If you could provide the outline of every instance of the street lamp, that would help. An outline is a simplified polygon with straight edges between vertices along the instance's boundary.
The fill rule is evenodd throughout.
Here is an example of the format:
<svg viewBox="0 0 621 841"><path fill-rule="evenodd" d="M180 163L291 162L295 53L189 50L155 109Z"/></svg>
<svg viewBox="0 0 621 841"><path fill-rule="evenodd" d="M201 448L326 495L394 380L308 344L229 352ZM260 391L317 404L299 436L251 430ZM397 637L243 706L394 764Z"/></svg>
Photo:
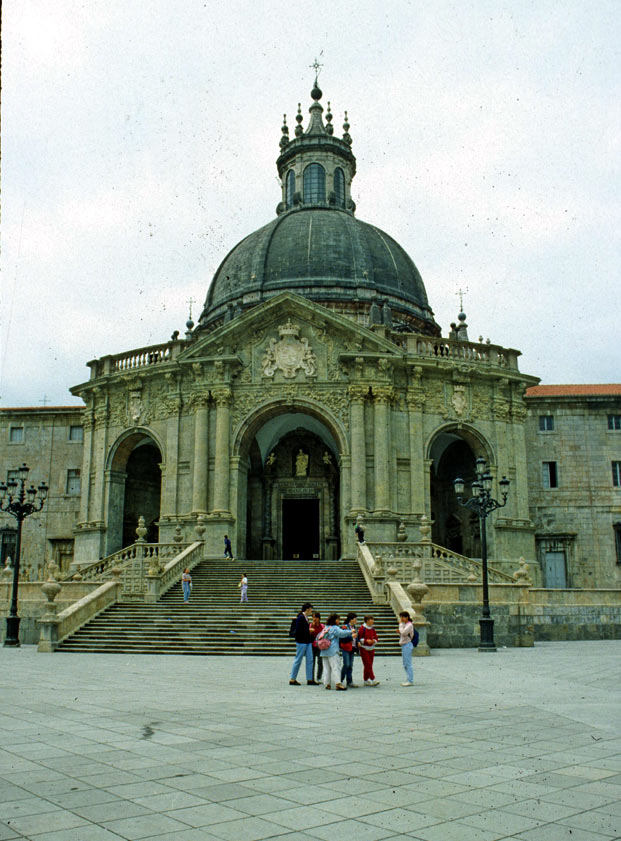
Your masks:
<svg viewBox="0 0 621 841"><path fill-rule="evenodd" d="M456 478L453 484L459 505L473 510L479 516L481 539L482 571L483 597L482 615L479 621L480 627L480 652L496 652L496 646L494 640L494 621L491 617L489 605L486 527L486 519L491 512L506 505L510 481L504 475L499 482L502 499L501 503L491 497L492 477L487 468L487 461L483 458L477 458L475 463L477 479L471 484L472 497L462 502L465 482L460 478Z"/></svg>
<svg viewBox="0 0 621 841"><path fill-rule="evenodd" d="M0 510L9 513L17 519L17 534L13 569L12 592L10 609L6 621L6 634L4 646L19 646L19 629L20 619L17 613L17 604L22 526L23 520L28 516L41 510L46 500L49 488L43 482L36 488L32 485L26 489L26 483L29 471L28 466L24 463L18 470L19 477L10 479L5 483L0 483Z"/></svg>

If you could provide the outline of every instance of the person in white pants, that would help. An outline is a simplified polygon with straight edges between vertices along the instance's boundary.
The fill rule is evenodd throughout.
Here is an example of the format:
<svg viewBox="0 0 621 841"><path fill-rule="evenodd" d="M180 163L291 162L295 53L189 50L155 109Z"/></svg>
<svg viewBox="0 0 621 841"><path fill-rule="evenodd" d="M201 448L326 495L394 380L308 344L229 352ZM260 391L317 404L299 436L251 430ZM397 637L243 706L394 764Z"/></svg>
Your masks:
<svg viewBox="0 0 621 841"><path fill-rule="evenodd" d="M331 689L332 683L334 682L336 690L344 691L348 688L340 683L341 664L339 654L339 642L341 638L348 637L353 637L355 640L356 632L351 630L345 630L338 627L340 620L338 614L332 613L328 618L325 630L317 637L318 643L322 636L330 641L330 647L322 649L320 655L322 658L324 668L323 673L324 684L326 689Z"/></svg>

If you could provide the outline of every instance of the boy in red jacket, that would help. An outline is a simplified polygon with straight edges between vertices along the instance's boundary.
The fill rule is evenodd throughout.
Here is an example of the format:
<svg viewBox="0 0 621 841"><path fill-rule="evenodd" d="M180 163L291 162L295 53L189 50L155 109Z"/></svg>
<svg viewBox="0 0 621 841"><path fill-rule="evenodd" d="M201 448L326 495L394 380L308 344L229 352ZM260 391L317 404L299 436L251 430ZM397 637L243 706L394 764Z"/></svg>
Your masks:
<svg viewBox="0 0 621 841"><path fill-rule="evenodd" d="M358 647L363 665L363 680L365 686L376 686L380 683L375 678L373 670L373 664L375 653L375 646L378 639L377 631L374 627L374 616L365 616L363 624L359 630L358 637Z"/></svg>

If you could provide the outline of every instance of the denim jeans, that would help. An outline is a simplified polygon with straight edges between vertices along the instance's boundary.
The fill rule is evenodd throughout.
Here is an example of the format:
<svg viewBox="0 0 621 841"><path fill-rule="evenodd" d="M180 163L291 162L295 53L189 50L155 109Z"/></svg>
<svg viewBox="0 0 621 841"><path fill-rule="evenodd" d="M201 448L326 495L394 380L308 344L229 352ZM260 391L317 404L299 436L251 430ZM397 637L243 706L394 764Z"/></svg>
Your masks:
<svg viewBox="0 0 621 841"><path fill-rule="evenodd" d="M406 674L406 678L408 682L413 683L413 665L412 661L413 645L412 641L402 645L402 660L404 669Z"/></svg>
<svg viewBox="0 0 621 841"><path fill-rule="evenodd" d="M342 657L341 680L341 684L346 680L348 685L353 682L352 672L353 668L354 652L353 651L348 651L341 649Z"/></svg>
<svg viewBox="0 0 621 841"><path fill-rule="evenodd" d="M323 673L323 660L320 655L320 651L317 647L313 646L313 654L314 666L316 666L316 675L314 676L314 680L321 681Z"/></svg>
<svg viewBox="0 0 621 841"><path fill-rule="evenodd" d="M296 653L291 672L291 680L296 680L300 666L304 657L306 658L306 680L313 680L313 660L312 643L296 643Z"/></svg>
<svg viewBox="0 0 621 841"><path fill-rule="evenodd" d="M186 603L189 599L189 598L191 590L190 586L190 582L184 581L183 580L182 584L184 600Z"/></svg>

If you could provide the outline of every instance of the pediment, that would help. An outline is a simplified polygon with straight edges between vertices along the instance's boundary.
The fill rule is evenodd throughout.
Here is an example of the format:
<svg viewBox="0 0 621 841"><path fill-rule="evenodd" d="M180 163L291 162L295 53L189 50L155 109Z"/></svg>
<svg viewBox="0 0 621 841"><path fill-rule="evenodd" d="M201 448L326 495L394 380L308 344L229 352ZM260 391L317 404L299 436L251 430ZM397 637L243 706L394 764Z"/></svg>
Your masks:
<svg viewBox="0 0 621 841"><path fill-rule="evenodd" d="M219 327L204 337L200 338L182 353L179 358L180 364L238 358L242 359L252 346L273 339L280 340L280 329L289 322L299 327L298 340L305 339L313 346L324 341L330 344L332 353L359 354L401 358L404 352L393 343L366 327L357 324L348 318L290 292L285 292L263 304L258 305L232 321Z"/></svg>

